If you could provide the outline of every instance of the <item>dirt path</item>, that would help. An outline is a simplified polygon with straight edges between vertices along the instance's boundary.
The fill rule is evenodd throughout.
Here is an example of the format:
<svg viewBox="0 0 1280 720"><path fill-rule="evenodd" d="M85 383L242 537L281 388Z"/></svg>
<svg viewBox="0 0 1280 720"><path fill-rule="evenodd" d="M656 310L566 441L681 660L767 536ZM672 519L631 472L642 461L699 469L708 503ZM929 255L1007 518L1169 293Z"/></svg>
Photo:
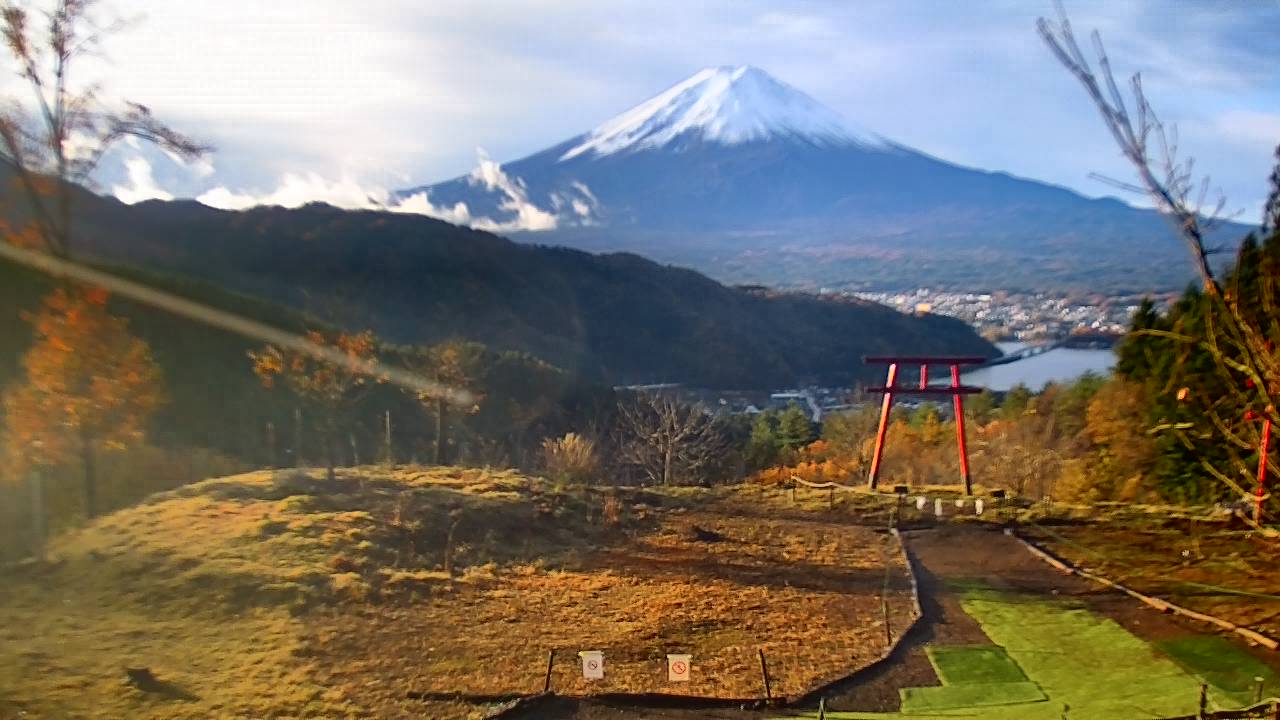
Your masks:
<svg viewBox="0 0 1280 720"><path fill-rule="evenodd" d="M1069 599L1084 603L1091 612L1114 621L1136 637L1149 642L1210 632L1203 626L1157 612L1120 593L1103 588L1075 576L1060 573L1032 555L1017 540L992 528L960 525L945 525L903 533L916 564L925 616L915 632L904 641L892 663L853 678L841 686L833 688L827 706L835 710L892 711L899 710L898 688L940 684L924 651L926 645L957 645L990 643L980 627L961 608L957 596L947 589L949 584L977 581L998 590L1056 599ZM1280 658L1255 651L1253 655L1280 669Z"/></svg>

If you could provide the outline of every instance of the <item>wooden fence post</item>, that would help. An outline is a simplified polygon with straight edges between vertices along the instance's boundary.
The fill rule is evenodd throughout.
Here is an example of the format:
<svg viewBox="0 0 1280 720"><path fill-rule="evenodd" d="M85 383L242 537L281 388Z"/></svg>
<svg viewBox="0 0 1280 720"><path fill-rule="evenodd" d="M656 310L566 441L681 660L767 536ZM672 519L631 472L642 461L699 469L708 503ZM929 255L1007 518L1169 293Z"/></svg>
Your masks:
<svg viewBox="0 0 1280 720"><path fill-rule="evenodd" d="M551 649L548 653L547 666L544 682L544 693L549 693L551 689L551 683L555 649Z"/></svg>
<svg viewBox="0 0 1280 720"><path fill-rule="evenodd" d="M770 678L766 661L765 655L762 648L758 649L761 669L767 701L772 699Z"/></svg>
<svg viewBox="0 0 1280 720"><path fill-rule="evenodd" d="M273 422L268 421L266 427L269 461L269 467L273 472L278 466L277 460L276 445L275 427Z"/></svg>
<svg viewBox="0 0 1280 720"><path fill-rule="evenodd" d="M302 439L303 435L302 426L302 411L300 407L295 407L294 414L294 446L293 450L294 454L294 467L299 468L303 466L302 454Z"/></svg>
<svg viewBox="0 0 1280 720"><path fill-rule="evenodd" d="M33 556L39 561L44 561L45 555L46 536L43 479L38 470L31 470L29 478L32 507L32 526Z"/></svg>
<svg viewBox="0 0 1280 720"><path fill-rule="evenodd" d="M1207 685L1201 683L1198 703L1197 718L1202 720L1206 717L1207 705Z"/></svg>
<svg viewBox="0 0 1280 720"><path fill-rule="evenodd" d="M390 410L386 410L384 417L384 461L388 467L394 466L392 443L392 427L391 414Z"/></svg>

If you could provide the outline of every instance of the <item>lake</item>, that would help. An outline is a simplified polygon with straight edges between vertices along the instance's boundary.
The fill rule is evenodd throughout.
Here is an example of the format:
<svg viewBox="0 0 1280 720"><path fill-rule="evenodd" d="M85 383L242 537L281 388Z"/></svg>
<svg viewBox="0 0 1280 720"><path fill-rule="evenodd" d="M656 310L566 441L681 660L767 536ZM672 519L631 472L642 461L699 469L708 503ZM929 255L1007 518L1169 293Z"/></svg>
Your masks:
<svg viewBox="0 0 1280 720"><path fill-rule="evenodd" d="M1045 353L1011 363L978 369L963 373L964 383L1000 391L1008 390L1021 383L1037 391L1049 382L1068 382L1087 372L1108 374L1115 365L1115 355L1111 349L1085 349L1057 348ZM1001 342L995 344L1006 354L1017 351L1027 345L1019 342Z"/></svg>

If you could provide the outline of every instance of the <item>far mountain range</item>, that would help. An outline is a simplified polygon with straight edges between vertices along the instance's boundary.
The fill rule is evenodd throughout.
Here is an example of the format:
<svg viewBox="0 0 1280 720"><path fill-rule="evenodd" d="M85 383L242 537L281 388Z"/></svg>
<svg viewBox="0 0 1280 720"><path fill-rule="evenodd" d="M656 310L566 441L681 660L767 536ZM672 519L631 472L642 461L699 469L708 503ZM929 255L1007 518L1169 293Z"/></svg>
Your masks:
<svg viewBox="0 0 1280 720"><path fill-rule="evenodd" d="M626 251L697 269L723 282L816 288L886 290L920 287L961 290L1059 291L1072 289L1119 292L1178 289L1190 279L1190 266L1163 216L1111 198L1091 199L1064 188L1032 180L959 166L854 126L807 95L753 66L707 68L592 130L500 167L499 177L478 173L399 192L400 200L416 198L461 218L481 218L509 229L514 240L597 251ZM1227 222L1218 227L1214 242L1236 243L1251 227Z"/></svg>

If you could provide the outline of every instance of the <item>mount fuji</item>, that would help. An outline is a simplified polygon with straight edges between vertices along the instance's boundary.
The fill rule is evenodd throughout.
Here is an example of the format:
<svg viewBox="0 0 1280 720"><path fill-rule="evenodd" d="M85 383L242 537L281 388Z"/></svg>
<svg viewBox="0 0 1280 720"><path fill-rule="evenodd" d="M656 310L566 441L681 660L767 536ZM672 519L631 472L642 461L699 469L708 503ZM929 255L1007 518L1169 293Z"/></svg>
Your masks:
<svg viewBox="0 0 1280 720"><path fill-rule="evenodd" d="M517 240L597 251L629 251L697 269L725 282L893 290L923 286L969 290L1155 290L1176 288L1190 277L1162 216L1109 198L1092 199L1050 184L954 165L854 125L799 90L752 66L707 68L591 130L522 159L444 182L400 191L402 201L418 196L432 205L503 226ZM1218 239L1239 239L1249 228L1225 224ZM539 221L534 232L519 223L532 209Z"/></svg>

